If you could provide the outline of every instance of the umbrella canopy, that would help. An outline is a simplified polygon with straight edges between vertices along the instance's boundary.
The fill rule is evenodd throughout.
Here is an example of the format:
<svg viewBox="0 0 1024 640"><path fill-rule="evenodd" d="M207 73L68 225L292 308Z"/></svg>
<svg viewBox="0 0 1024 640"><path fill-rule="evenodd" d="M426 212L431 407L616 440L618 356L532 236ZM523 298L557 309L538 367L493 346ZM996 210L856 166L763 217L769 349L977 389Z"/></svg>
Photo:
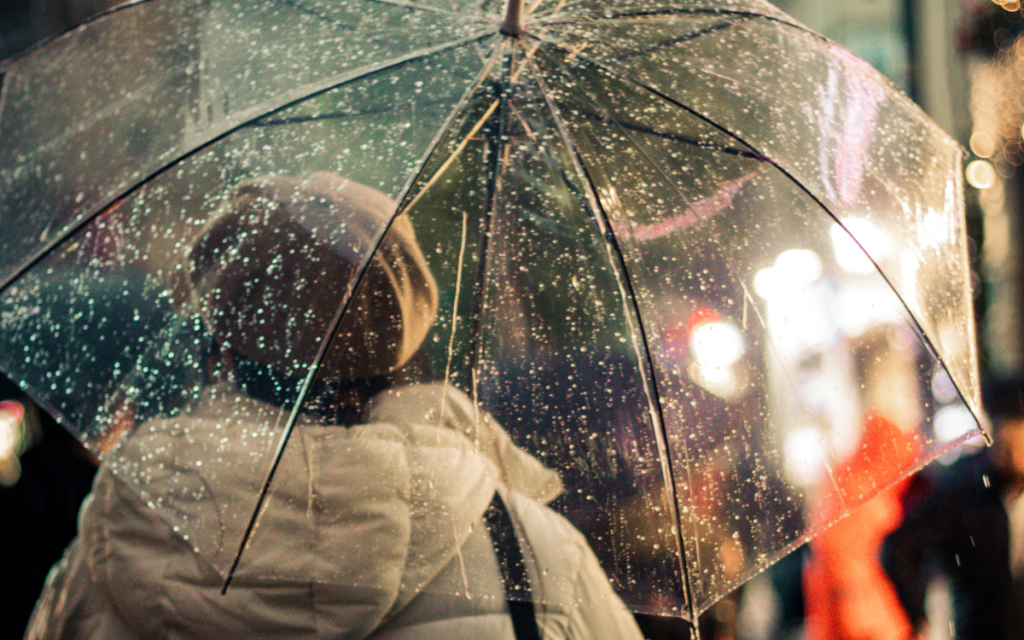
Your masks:
<svg viewBox="0 0 1024 640"><path fill-rule="evenodd" d="M759 0L536 0L510 12L492 1L257 0L244 8L222 0L151 0L124 6L0 67L0 90L0 368L54 414L223 576L316 572L318 582L351 581L351 566L290 567L287 555L314 540L321 523L302 491L327 468L312 455L319 425L385 421L396 412L386 394L406 389L429 425L459 411L475 427L462 434L499 469L502 482L547 502L584 534L617 593L635 611L691 617L880 490L977 433L979 396L958 146L868 65ZM411 530L425 556L451 557L465 540L444 520ZM441 469L471 463L452 452L429 463L432 483L467 481ZM292 510L311 523L286 538L268 532ZM223 390L225 384L260 402L245 404ZM866 434L880 416L892 429ZM490 500L465 489L465 504ZM878 464L843 466L866 456ZM393 473L363 464L364 474Z"/></svg>

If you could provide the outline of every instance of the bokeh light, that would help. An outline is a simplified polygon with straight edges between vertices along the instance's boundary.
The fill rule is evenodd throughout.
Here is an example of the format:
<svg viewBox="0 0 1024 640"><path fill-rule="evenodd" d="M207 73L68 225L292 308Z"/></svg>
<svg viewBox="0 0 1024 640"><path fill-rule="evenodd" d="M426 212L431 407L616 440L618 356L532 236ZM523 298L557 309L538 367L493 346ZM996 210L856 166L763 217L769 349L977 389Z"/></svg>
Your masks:
<svg viewBox="0 0 1024 640"><path fill-rule="evenodd" d="M0 486L11 487L20 479L21 471L19 456L22 451L24 443L24 419L25 411L23 405L17 401L10 400L0 402Z"/></svg>
<svg viewBox="0 0 1024 640"><path fill-rule="evenodd" d="M978 189L987 189L992 187L996 183L997 177L995 169L991 163L986 160L975 160L968 164L966 170L966 177L969 184Z"/></svg>
<svg viewBox="0 0 1024 640"><path fill-rule="evenodd" d="M992 135L986 131L982 130L975 130L972 134L969 141L970 151L980 158L990 158L995 151L997 145Z"/></svg>

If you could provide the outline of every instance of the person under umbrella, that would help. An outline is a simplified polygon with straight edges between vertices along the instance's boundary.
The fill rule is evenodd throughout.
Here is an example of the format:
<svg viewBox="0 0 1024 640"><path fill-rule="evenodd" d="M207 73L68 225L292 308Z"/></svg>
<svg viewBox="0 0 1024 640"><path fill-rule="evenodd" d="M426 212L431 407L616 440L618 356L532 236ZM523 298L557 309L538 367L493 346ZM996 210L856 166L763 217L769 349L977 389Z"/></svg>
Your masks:
<svg viewBox="0 0 1024 640"><path fill-rule="evenodd" d="M316 332L301 327L329 326L337 305L318 304L340 289L356 269L348 243L372 241L371 230L396 204L378 191L327 172L301 178L270 176L248 180L234 187L185 254L180 306L197 311L211 337L207 370L211 381L194 404L178 414L149 419L119 445L115 463L102 467L81 513L79 535L51 573L26 634L29 640L64 638L223 638L251 634L279 638L641 638L640 632L580 533L545 505L563 489L558 475L514 444L496 421L448 384L413 383L417 353L438 311L438 291L407 216L396 217L355 289L277 469L272 490L230 585L223 593L224 575L195 548L229 547L242 537L234 514L258 493L248 441L267 424L283 424L292 408L283 392L303 375L297 356ZM185 537L119 477L129 472L148 479L150 487L168 484L192 535Z"/></svg>

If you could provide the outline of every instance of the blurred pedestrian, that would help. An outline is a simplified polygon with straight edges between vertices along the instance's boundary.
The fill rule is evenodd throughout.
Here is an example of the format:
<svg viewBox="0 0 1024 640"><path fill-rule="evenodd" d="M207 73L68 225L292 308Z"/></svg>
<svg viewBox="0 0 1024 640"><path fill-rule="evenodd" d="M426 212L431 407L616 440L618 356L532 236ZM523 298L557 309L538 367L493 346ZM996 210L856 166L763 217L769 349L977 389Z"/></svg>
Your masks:
<svg viewBox="0 0 1024 640"><path fill-rule="evenodd" d="M933 486L908 512L901 526L887 538L883 562L895 585L900 600L916 630L924 637L928 627L925 604L930 568L935 567L948 575L952 584L954 638L968 640L1007 640L1024 638L1024 434L1024 380L1010 380L987 385L984 390L985 407L993 422L995 443L991 448L963 457L942 473Z"/></svg>
<svg viewBox="0 0 1024 640"><path fill-rule="evenodd" d="M911 624L901 608L893 586L889 581L878 558L879 550L886 535L897 526L903 514L901 499L908 486L906 480L890 487L869 500L811 541L809 558L804 575L804 591L806 603L805 636L807 640L906 640L912 636ZM883 465L887 472L894 473L911 463L916 452L916 442L880 415L870 415L866 421L861 447L835 471L837 482L846 491L866 491L874 485L863 482L874 477L874 470ZM840 517L843 501L838 495L825 499L833 504L832 517Z"/></svg>
<svg viewBox="0 0 1024 640"><path fill-rule="evenodd" d="M0 626L0 640L17 640L21 638L48 571L75 535L78 509L91 486L96 462L74 437L34 404L6 377L0 377L0 405L18 404L23 407L22 442L12 453L15 475L0 478L0 601L3 614ZM4 414L0 409L0 440L13 445L13 434L4 432Z"/></svg>
<svg viewBox="0 0 1024 640"><path fill-rule="evenodd" d="M910 481L902 481L879 492L877 477L899 477L911 469L919 454L920 443L915 432L922 416L915 394L917 381L914 351L901 348L899 336L886 329L879 329L862 337L855 352L865 389L865 411L858 445L832 469L833 486L821 496L814 514L816 525L829 527L809 542L810 551L804 573L804 590L806 610L805 632L807 640L906 640L912 636L912 627L880 562L879 551L887 534L897 527L903 515L903 498ZM848 504L862 504L847 515Z"/></svg>

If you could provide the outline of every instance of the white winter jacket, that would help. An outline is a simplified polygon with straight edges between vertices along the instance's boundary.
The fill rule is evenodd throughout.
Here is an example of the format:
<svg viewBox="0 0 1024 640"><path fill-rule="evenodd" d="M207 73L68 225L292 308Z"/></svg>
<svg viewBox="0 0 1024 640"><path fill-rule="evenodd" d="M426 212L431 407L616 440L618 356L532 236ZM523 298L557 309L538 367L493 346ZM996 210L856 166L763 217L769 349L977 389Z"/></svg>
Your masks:
<svg viewBox="0 0 1024 640"><path fill-rule="evenodd" d="M371 400L368 424L347 428L303 423L295 431L283 457L270 498L227 594L221 595L222 571L237 547L259 488L245 439L260 433L254 424L273 423L276 409L223 387L213 387L197 408L183 416L147 422L125 443L117 473L102 467L81 513L79 536L50 575L27 632L27 640L122 640L260 638L511 640L514 636L497 559L483 517L496 491L505 498L520 539L542 639L641 640L639 629L609 584L582 535L544 504L561 492L559 477L513 443L497 423L460 392L434 384L390 389ZM146 505L174 493L180 506L159 511ZM118 477L136 478L131 488Z"/></svg>

